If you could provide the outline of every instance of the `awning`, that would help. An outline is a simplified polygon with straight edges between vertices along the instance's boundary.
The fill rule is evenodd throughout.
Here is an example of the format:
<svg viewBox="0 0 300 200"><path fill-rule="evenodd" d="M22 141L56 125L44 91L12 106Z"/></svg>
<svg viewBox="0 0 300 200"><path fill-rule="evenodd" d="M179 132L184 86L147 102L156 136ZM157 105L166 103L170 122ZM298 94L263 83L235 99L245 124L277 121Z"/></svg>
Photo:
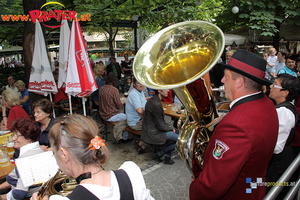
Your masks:
<svg viewBox="0 0 300 200"><path fill-rule="evenodd" d="M104 53L108 53L110 52L108 48L106 47L102 47L98 48L91 48L86 50L90 53L101 53L99 52ZM127 49L123 48L114 48L114 50L117 54L119 52L123 52Z"/></svg>
<svg viewBox="0 0 300 200"><path fill-rule="evenodd" d="M234 41L237 45L241 44L245 44L247 38L248 37L239 35L231 34L224 34L225 36L225 45L231 45Z"/></svg>
<svg viewBox="0 0 300 200"><path fill-rule="evenodd" d="M15 47L7 48L0 50L0 55L7 55L22 54L23 52L23 47L19 46L13 46Z"/></svg>

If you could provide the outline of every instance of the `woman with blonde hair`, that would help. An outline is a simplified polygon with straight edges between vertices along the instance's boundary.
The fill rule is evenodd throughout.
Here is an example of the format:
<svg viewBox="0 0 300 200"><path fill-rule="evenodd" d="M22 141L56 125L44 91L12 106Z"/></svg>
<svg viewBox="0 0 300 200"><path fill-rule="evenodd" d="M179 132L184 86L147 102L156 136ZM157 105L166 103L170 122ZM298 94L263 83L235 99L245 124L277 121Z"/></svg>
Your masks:
<svg viewBox="0 0 300 200"><path fill-rule="evenodd" d="M97 135L99 130L96 123L91 119L77 114L68 116L56 121L49 133L49 139L57 162L61 170L67 175L74 177L79 185L74 189L72 193L65 197L58 195L54 195L50 197L50 200L86 199L92 200L97 199L106 200L104 199L153 200L149 190L146 187L143 176L139 167L131 161L125 161L117 171L107 171L103 168L108 159L109 152L103 140ZM37 200L36 193L32 197L33 200ZM42 199L48 199L47 196Z"/></svg>
<svg viewBox="0 0 300 200"><path fill-rule="evenodd" d="M93 101L93 108L98 109L99 109L98 104L99 106L99 89L104 85L105 85L104 81L106 80L104 79L105 73L105 67L103 63L98 63L94 69L94 74L97 86L98 86L98 89L91 94L91 97Z"/></svg>
<svg viewBox="0 0 300 200"><path fill-rule="evenodd" d="M8 126L9 127L12 120L19 117L26 117L30 118L29 116L20 105L20 100L19 96L16 91L12 90L8 89L10 90L4 90L2 93L2 105L3 103L2 112L2 116L3 118L1 122L1 130L8 130ZM6 114L6 108L9 109L9 114L7 117Z"/></svg>
<svg viewBox="0 0 300 200"><path fill-rule="evenodd" d="M31 107L29 97L29 93L27 88L25 88L25 84L22 80L18 80L14 85L16 86L18 90L21 94L20 105L21 103L23 108L30 116L31 112Z"/></svg>

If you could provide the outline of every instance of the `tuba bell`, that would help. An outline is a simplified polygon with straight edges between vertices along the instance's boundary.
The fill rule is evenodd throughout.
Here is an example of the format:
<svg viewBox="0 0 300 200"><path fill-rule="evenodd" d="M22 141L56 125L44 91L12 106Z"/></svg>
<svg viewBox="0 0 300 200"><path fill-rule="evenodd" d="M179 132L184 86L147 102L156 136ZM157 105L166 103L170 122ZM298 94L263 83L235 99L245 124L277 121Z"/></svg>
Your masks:
<svg viewBox="0 0 300 200"><path fill-rule="evenodd" d="M188 21L186 22L178 23L170 26L160 31L147 40L139 50L134 59L133 70L135 76L137 80L148 88L161 90L166 89L173 89L179 99L186 109L186 115L178 120L178 127L180 131L176 146L177 151L191 172L196 178L202 170L203 155L210 137L213 132L213 126L209 126L218 115L216 111L215 103L212 95L212 91L210 86L209 71L217 62L223 52L225 41L223 32L216 26L208 22L202 21ZM194 123L189 123L190 116L194 119Z"/></svg>

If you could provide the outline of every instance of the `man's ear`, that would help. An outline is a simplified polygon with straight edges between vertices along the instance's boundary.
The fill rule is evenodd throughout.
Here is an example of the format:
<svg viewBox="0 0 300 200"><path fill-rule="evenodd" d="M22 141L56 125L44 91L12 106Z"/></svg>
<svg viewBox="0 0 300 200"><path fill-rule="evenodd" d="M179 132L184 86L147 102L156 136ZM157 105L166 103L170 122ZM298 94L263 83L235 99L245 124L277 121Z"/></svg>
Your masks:
<svg viewBox="0 0 300 200"><path fill-rule="evenodd" d="M236 83L238 89L241 88L244 84L244 78L241 76L239 76L236 80L235 79Z"/></svg>
<svg viewBox="0 0 300 200"><path fill-rule="evenodd" d="M288 97L289 91L287 90L283 90L282 92L282 96L286 97L285 98L286 100L287 95Z"/></svg>

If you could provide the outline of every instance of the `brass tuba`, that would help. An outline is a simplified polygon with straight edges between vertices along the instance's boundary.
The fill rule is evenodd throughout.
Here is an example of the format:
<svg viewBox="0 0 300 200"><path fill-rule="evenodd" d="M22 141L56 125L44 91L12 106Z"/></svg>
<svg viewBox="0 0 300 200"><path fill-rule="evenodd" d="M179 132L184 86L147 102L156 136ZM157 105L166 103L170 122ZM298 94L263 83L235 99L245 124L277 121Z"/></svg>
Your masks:
<svg viewBox="0 0 300 200"><path fill-rule="evenodd" d="M55 194L59 194L63 196L66 196L72 192L73 190L78 185L75 179L71 177L64 174L64 173L59 170L58 170L56 174L41 186L38 193L38 199L41 200L42 200L45 195L47 194L50 196Z"/></svg>
<svg viewBox="0 0 300 200"><path fill-rule="evenodd" d="M215 105L212 94L208 72L217 62L220 57L225 45L224 33L216 26L208 22L202 21L188 21L186 22L178 23L170 26L160 31L147 40L139 50L134 59L133 70L135 76L137 80L148 88L161 90L166 89L173 89L177 96L185 107L187 112L185 117L179 119L178 124L180 131L176 147L179 154L196 178L202 169L203 155L210 137L213 131L213 127L208 126L218 115L216 111ZM193 118L196 123L189 123L189 115Z"/></svg>

